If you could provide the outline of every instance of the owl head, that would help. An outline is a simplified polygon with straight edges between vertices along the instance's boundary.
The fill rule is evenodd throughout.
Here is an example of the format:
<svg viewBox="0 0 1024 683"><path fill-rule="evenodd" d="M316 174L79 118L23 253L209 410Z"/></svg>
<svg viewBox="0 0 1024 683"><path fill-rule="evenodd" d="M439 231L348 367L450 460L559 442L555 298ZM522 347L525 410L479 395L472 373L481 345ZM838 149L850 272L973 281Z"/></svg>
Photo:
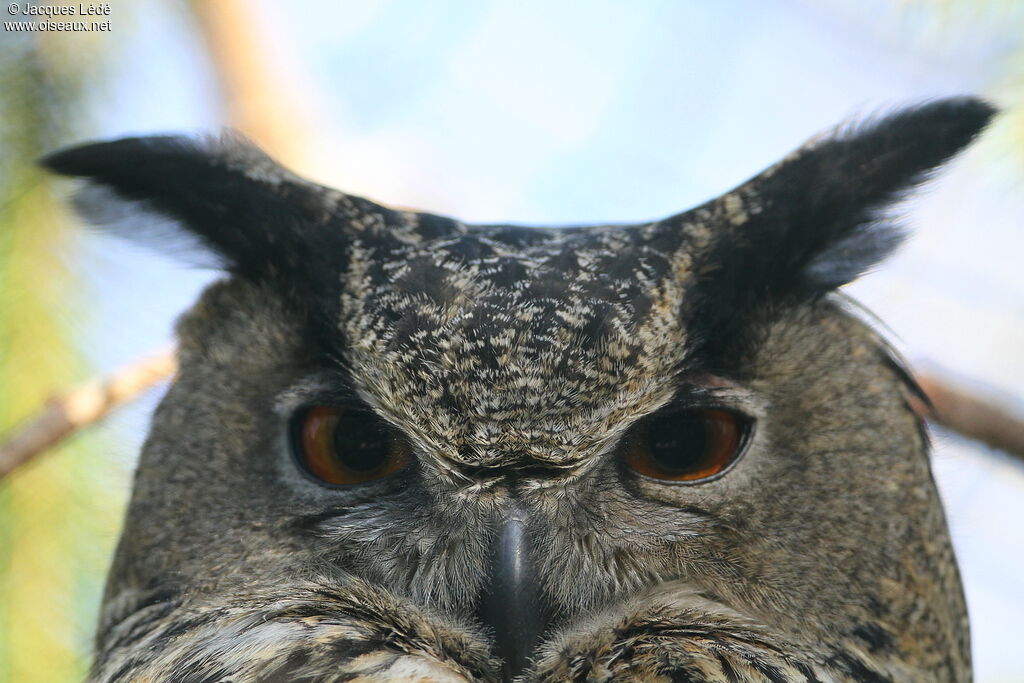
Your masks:
<svg viewBox="0 0 1024 683"><path fill-rule="evenodd" d="M994 113L976 98L934 101L818 138L745 184L692 210L649 223L558 228L466 224L452 218L393 209L303 180L240 139L133 138L69 148L44 159L49 170L86 180L75 203L91 222L159 244L170 232L194 240L225 273L178 322L180 370L157 411L136 472L132 501L108 583L98 634L93 680L690 680L962 680L970 674L967 616L945 521L929 468L927 434L911 406L922 397L896 356L836 291L886 256L902 237L888 219L891 205L972 140Z"/></svg>

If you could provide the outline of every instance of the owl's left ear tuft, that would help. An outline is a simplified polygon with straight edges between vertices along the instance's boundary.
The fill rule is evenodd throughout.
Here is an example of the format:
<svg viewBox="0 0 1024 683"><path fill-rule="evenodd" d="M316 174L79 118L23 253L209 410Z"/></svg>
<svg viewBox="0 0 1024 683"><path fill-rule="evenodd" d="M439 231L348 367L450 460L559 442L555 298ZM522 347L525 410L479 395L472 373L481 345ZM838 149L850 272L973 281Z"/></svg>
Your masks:
<svg viewBox="0 0 1024 683"><path fill-rule="evenodd" d="M932 172L974 140L996 113L995 107L979 99L962 97L935 101L885 117L845 128L810 143L741 186L701 208L677 218L684 223L710 215L715 227L710 246L698 256L699 294L693 297L689 318L703 323L710 339L724 340L735 333L735 326L788 303L797 303L821 296L853 280L888 255L902 241L903 233L885 216L891 205L925 180Z"/></svg>
<svg viewBox="0 0 1024 683"><path fill-rule="evenodd" d="M758 205L759 212L745 225L736 226L735 237L748 247L749 263L740 266L754 289L777 296L819 294L850 282L890 253L902 239L901 231L884 218L889 207L931 176L932 172L974 140L997 111L983 100L964 97L935 101L885 117L838 130L833 135L811 143L718 201Z"/></svg>
<svg viewBox="0 0 1024 683"><path fill-rule="evenodd" d="M791 197L796 206L795 238L804 241L806 253L796 248L800 278L794 283L799 290L827 291L852 281L885 257L903 240L902 231L885 218L886 210L927 179L938 168L975 139L996 113L995 108L982 100L964 97L936 101L838 132L831 138L812 146L790 163L782 163L780 178L765 193L800 193Z"/></svg>

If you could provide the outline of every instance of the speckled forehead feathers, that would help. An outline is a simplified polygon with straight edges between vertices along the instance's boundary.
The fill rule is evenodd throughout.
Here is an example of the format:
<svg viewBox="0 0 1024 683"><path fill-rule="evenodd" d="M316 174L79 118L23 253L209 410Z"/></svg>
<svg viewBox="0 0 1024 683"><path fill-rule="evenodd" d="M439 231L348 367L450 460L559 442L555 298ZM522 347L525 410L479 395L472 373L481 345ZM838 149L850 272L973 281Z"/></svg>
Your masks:
<svg viewBox="0 0 1024 683"><path fill-rule="evenodd" d="M395 423L412 428L426 450L468 464L489 466L515 459L571 467L598 450L632 418L655 409L671 396L674 373L683 359L686 337L680 314L691 258L681 231L674 230L671 246L651 226L557 231L523 228L454 227L451 236L414 243L354 241L343 283L340 327L355 380L368 398Z"/></svg>

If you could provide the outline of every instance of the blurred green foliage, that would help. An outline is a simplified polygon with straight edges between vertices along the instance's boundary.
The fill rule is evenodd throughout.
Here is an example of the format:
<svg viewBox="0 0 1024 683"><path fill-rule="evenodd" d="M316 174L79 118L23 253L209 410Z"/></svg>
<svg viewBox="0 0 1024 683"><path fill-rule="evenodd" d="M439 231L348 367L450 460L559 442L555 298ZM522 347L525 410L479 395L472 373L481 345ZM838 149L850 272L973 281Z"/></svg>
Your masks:
<svg viewBox="0 0 1024 683"><path fill-rule="evenodd" d="M79 133L82 122L82 100L87 88L101 80L101 42L61 35L0 33L0 182L0 435L40 409L50 393L90 374L73 342L83 322L67 312L87 309L88 294L66 263L73 246L69 219L33 160ZM0 680L24 683L79 680L85 675L104 571L115 539L123 495L108 491L111 468L95 435L81 434L11 474L0 486Z"/></svg>

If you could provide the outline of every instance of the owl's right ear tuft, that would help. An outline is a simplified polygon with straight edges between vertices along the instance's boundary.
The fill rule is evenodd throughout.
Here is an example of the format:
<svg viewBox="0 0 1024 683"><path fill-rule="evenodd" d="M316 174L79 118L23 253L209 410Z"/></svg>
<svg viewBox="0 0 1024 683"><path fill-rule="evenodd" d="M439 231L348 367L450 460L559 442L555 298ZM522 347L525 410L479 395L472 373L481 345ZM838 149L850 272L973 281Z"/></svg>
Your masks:
<svg viewBox="0 0 1024 683"><path fill-rule="evenodd" d="M197 139L175 136L138 137L82 145L55 152L39 160L44 169L86 181L75 200L76 207L92 224L131 239L157 243L159 249L180 241L197 242L226 270L256 280L309 269L308 259L328 246L323 240L337 241L341 232L319 229L333 217L328 191L289 172L240 136L230 134L217 138Z"/></svg>

